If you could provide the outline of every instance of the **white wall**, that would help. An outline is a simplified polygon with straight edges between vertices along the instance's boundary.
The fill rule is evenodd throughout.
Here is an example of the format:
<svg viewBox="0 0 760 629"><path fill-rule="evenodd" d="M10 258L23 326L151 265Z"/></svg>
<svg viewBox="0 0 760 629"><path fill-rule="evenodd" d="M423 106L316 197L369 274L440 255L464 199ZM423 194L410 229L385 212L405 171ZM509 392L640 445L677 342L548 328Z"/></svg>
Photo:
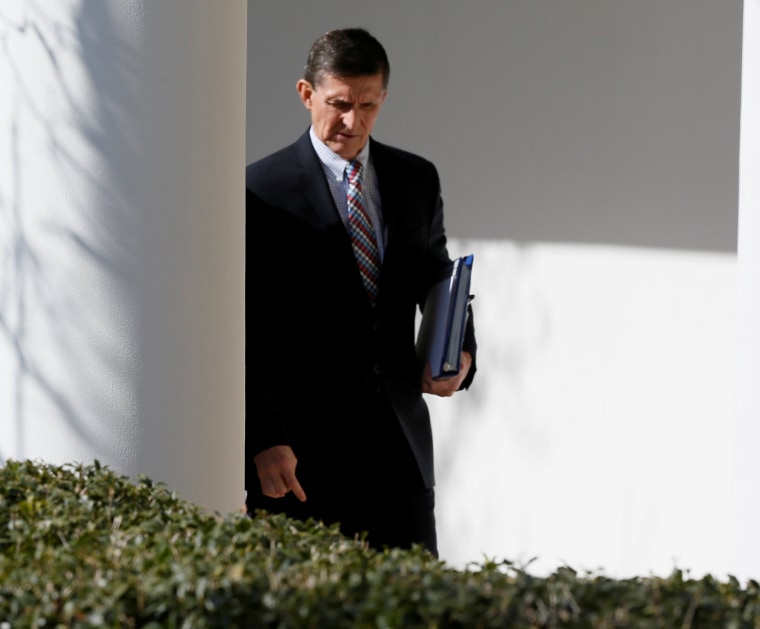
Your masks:
<svg viewBox="0 0 760 629"><path fill-rule="evenodd" d="M0 221L0 458L37 458L56 463L99 460L128 475L147 474L212 509L237 510L243 499L244 224L243 195L246 5L242 0L215 4L177 0L70 0L48 4L11 0L0 8Z"/></svg>
<svg viewBox="0 0 760 629"><path fill-rule="evenodd" d="M738 349L738 406L737 433L743 437L735 441L734 452L733 513L732 548L734 560L742 572L756 574L760 559L760 544L747 544L745 540L755 539L760 528L760 502L758 498L760 425L760 331L760 197L760 83L760 0L745 0L742 77L742 101L739 188L739 227L738 262L739 304L738 329L740 341Z"/></svg>
<svg viewBox="0 0 760 629"><path fill-rule="evenodd" d="M377 138L430 157L441 171L452 254L475 253L476 321L481 348L479 377L471 391L452 400L430 400L434 416L439 482L439 531L442 556L457 565L491 556L525 561L536 555L535 569L549 569L561 562L614 574L668 573L675 566L700 572L748 571L732 555L733 450L742 435L736 435L736 239L742 8L740 0L717 3L707 0L607 0L472 2L421 1L292 3L249 2L247 160L255 159L293 140L309 123L294 89L311 43L322 32L340 26L367 26L387 47L392 67L389 95L374 134Z"/></svg>
<svg viewBox="0 0 760 629"><path fill-rule="evenodd" d="M522 561L537 557L532 569L545 571L565 562L577 569L604 569L607 574L667 574L676 566L698 572L729 572L735 565L730 555L735 398L736 306L736 260L730 255L620 247L456 241L452 245L457 254L475 250L477 273L472 290L476 293L480 370L474 389L451 400L429 399L436 430L440 548L444 557L460 566L485 554Z"/></svg>

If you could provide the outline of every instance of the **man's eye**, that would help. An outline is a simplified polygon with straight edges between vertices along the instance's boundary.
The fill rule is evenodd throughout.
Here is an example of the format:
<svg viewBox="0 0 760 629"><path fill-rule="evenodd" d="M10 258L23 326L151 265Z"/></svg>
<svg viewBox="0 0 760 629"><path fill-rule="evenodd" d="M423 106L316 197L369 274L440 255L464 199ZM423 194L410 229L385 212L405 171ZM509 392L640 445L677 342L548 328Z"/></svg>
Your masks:
<svg viewBox="0 0 760 629"><path fill-rule="evenodd" d="M351 105L350 104L345 102L334 101L330 103L329 103L332 107L342 112L345 112L350 110L351 109Z"/></svg>

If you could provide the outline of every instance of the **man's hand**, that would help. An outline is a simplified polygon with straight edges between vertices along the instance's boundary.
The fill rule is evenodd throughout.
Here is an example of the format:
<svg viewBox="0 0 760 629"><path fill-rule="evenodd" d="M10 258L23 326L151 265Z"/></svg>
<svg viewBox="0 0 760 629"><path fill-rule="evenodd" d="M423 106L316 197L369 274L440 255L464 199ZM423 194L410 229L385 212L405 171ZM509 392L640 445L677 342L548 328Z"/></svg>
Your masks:
<svg viewBox="0 0 760 629"><path fill-rule="evenodd" d="M432 379L430 363L426 364L423 376L422 389L423 393L427 393L443 397L450 397L458 390L465 379L472 363L472 356L467 352L463 351L461 357L461 368L458 375L451 378L436 380Z"/></svg>
<svg viewBox="0 0 760 629"><path fill-rule="evenodd" d="M264 450L255 455L254 459L263 494L272 498L279 498L285 496L290 490L302 502L306 501L306 495L295 475L297 460L290 446L280 445Z"/></svg>

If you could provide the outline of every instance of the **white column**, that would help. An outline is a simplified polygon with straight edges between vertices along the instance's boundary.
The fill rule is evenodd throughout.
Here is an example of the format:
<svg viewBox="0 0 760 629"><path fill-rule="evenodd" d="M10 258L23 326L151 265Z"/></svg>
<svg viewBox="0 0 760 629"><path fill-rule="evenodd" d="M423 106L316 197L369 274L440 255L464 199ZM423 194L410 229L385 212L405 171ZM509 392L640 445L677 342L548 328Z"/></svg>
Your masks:
<svg viewBox="0 0 760 629"><path fill-rule="evenodd" d="M147 474L200 504L223 512L238 509L243 499L244 343L244 181L246 0L216 2L177 0L71 0L49 3L6 0L0 12L0 240L0 457L40 459L56 463L98 460L128 475Z"/></svg>
<svg viewBox="0 0 760 629"><path fill-rule="evenodd" d="M738 257L739 313L738 328L739 350L738 412L735 441L736 445L734 470L732 526L733 555L732 562L737 576L757 578L760 573L760 540L757 533L760 529L760 0L744 0L742 70Z"/></svg>

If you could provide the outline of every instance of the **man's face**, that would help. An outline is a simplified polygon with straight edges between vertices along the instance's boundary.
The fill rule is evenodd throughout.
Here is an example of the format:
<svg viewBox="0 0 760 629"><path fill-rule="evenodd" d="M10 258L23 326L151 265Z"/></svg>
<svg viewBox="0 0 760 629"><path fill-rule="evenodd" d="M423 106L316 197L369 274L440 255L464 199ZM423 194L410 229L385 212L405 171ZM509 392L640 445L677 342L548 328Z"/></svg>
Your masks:
<svg viewBox="0 0 760 629"><path fill-rule="evenodd" d="M342 78L327 74L323 76L316 86L303 79L298 82L297 89L304 105L310 111L313 128L318 138L337 154L347 160L355 158L367 142L387 92L383 87L382 72L374 75Z"/></svg>

